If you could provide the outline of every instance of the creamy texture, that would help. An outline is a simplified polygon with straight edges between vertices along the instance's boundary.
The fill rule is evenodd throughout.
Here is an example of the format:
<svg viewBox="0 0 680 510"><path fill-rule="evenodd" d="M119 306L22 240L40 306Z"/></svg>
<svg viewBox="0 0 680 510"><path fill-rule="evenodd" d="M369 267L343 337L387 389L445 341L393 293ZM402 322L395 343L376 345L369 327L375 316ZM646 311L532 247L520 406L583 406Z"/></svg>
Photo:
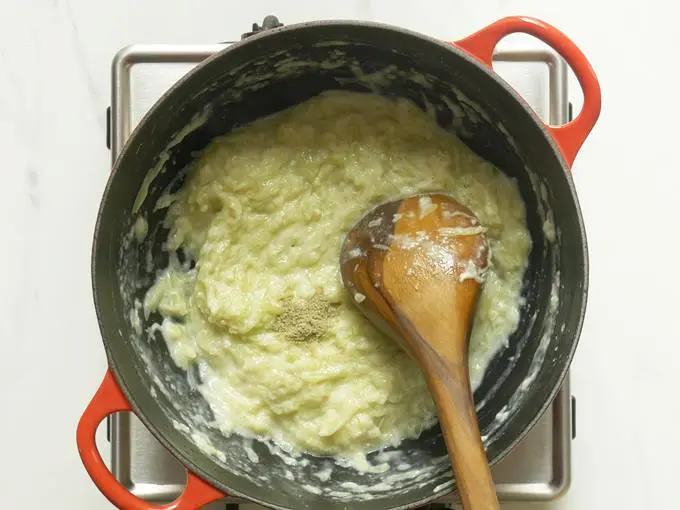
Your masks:
<svg viewBox="0 0 680 510"><path fill-rule="evenodd" d="M226 434L234 432L268 438L310 453L352 456L417 435L436 421L434 406L417 365L391 340L385 337L364 318L354 305L364 297L345 292L339 274L339 252L345 233L373 205L395 196L423 191L445 190L474 212L487 230L492 255L471 338L470 365L472 384L477 386L491 357L499 350L518 325L521 285L531 244L525 221L525 209L515 182L470 151L459 139L437 127L432 118L407 101L395 102L377 96L335 92L326 94L213 141L193 167L183 188L175 195L161 198L162 206L169 206L167 250L181 252L159 276L144 300L145 314L158 311L163 318L160 328L176 365L187 370L197 364L201 378L200 389L215 414L215 425Z"/></svg>

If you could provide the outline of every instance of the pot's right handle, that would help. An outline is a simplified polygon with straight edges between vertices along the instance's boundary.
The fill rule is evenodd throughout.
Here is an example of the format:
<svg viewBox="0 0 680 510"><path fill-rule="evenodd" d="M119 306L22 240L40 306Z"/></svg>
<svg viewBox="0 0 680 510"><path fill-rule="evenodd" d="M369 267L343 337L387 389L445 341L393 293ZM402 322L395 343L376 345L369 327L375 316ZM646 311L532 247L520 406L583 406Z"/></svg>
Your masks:
<svg viewBox="0 0 680 510"><path fill-rule="evenodd" d="M491 68L494 49L501 39L512 33L524 33L532 35L549 45L563 57L575 74L583 90L584 100L582 110L575 119L561 126L547 126L570 168L580 148L599 117L601 106L601 91L597 77L587 58L575 44L564 34L556 28L536 18L516 16L504 18L453 44L476 58Z"/></svg>
<svg viewBox="0 0 680 510"><path fill-rule="evenodd" d="M101 492L118 508L125 510L196 510L211 502L224 498L224 494L213 487L191 472L187 472L187 482L183 492L176 500L166 505L159 506L145 501L135 496L116 479L106 466L98 451L95 441L95 434L98 426L102 420L112 413L120 411L131 411L132 408L109 369L95 395L83 414L78 424L77 433L77 442L81 459L88 473Z"/></svg>

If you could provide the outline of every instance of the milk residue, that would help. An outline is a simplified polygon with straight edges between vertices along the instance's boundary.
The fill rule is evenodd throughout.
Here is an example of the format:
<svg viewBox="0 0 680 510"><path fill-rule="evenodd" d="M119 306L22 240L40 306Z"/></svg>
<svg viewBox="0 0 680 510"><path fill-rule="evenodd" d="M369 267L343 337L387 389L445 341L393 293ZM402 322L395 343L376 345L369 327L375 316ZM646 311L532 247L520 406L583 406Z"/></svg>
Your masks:
<svg viewBox="0 0 680 510"><path fill-rule="evenodd" d="M170 150L179 144L190 134L205 124L209 118L212 110L210 107L206 107L203 111L196 114L194 116L188 124L172 137L165 150L160 153L157 161L153 168L149 170L142 183L134 202L132 211L134 215L139 211L149 192L150 187L154 180L165 170L165 166L170 158Z"/></svg>

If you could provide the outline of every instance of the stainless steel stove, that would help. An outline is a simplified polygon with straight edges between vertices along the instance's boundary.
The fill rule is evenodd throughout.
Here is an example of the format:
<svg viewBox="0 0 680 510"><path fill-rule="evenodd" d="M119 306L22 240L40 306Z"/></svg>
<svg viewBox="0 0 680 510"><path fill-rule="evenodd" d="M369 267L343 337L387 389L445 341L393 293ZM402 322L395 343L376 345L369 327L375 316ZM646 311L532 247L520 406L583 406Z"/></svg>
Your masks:
<svg viewBox="0 0 680 510"><path fill-rule="evenodd" d="M543 501L555 499L569 488L571 469L571 440L575 436L574 399L570 394L568 376L555 401L529 434L507 457L494 467L493 472L501 501ZM217 45L184 46L166 45L132 45L121 50L114 58L112 80L112 105L109 111L108 143L114 160L134 127L154 102L176 81L196 65L229 43ZM184 469L155 439L134 415L119 413L110 418L108 435L111 446L111 469L116 478L138 496L154 502L165 503L175 499L182 489L185 477ZM570 116L567 92L567 66L552 50L531 51L499 51L495 56L494 69L519 92L543 119L553 124L565 123ZM238 509L239 501L234 498L227 499L207 506L208 510ZM441 501L445 504L456 504L455 495ZM247 508L260 508L249 504Z"/></svg>

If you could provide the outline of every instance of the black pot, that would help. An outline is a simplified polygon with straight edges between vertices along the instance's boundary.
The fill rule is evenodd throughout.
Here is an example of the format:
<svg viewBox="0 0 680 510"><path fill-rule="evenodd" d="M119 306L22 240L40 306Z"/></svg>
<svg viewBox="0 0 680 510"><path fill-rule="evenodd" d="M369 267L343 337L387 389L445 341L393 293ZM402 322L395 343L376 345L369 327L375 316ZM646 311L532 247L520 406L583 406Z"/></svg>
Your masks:
<svg viewBox="0 0 680 510"><path fill-rule="evenodd" d="M577 152L600 113L600 92L596 77L583 54L566 36L543 22L527 18L506 18L453 45L398 28L363 22L314 22L267 30L231 46L195 68L162 97L139 124L115 164L102 199L94 237L92 272L95 303L111 370L79 423L78 444L86 468L103 493L115 504L124 508L156 508L132 496L106 469L94 446L94 430L106 415L118 410L132 409L154 434L190 471L187 488L174 508L196 508L227 493L277 508L376 509L406 508L423 504L449 492L450 467L440 430L436 426L415 440L407 440L398 447L408 453L412 464L428 471L387 490L371 489L369 498L356 495L348 499L329 493L347 482L376 487L390 473L358 475L354 470L337 467L319 495L300 488L303 484L319 485L313 474L324 461L310 456L308 467L297 467L294 482L283 474L291 468L259 442L253 444L260 461L248 460L241 437L228 437L192 421L190 417L211 412L202 397L187 384L186 375L174 365L163 342L145 339L131 323L130 312L154 280L143 256L151 250L155 270L167 265L167 255L160 248L167 232L162 226L164 211L154 212L152 206L182 168L214 137L330 89L348 89L410 99L422 106L424 98L435 107L439 124L453 130L454 111L462 112L463 139L472 149L518 181L526 207L533 245L523 291L525 299L519 328L507 348L494 359L476 396L478 415L490 463L500 460L530 429L555 397L573 356L585 312L587 284L587 256L585 232L569 169ZM518 95L491 70L491 55L499 39L512 32L531 33L556 49L569 62L584 90L584 109L576 119L561 127L547 127ZM223 463L198 448L173 422L201 431L229 460ZM349 64L355 60L366 74L393 65L398 71L390 81L370 86L357 80ZM141 244L129 235L140 214L149 221L149 234ZM203 111L209 111L207 121L178 140L177 134ZM558 235L553 243L547 238L543 226L551 217ZM167 382L168 393L152 390L154 375ZM159 173L147 177L164 152L168 156ZM343 65L322 66L332 53ZM135 202L141 189L148 185L148 193ZM426 79L414 80L414 71Z"/></svg>

